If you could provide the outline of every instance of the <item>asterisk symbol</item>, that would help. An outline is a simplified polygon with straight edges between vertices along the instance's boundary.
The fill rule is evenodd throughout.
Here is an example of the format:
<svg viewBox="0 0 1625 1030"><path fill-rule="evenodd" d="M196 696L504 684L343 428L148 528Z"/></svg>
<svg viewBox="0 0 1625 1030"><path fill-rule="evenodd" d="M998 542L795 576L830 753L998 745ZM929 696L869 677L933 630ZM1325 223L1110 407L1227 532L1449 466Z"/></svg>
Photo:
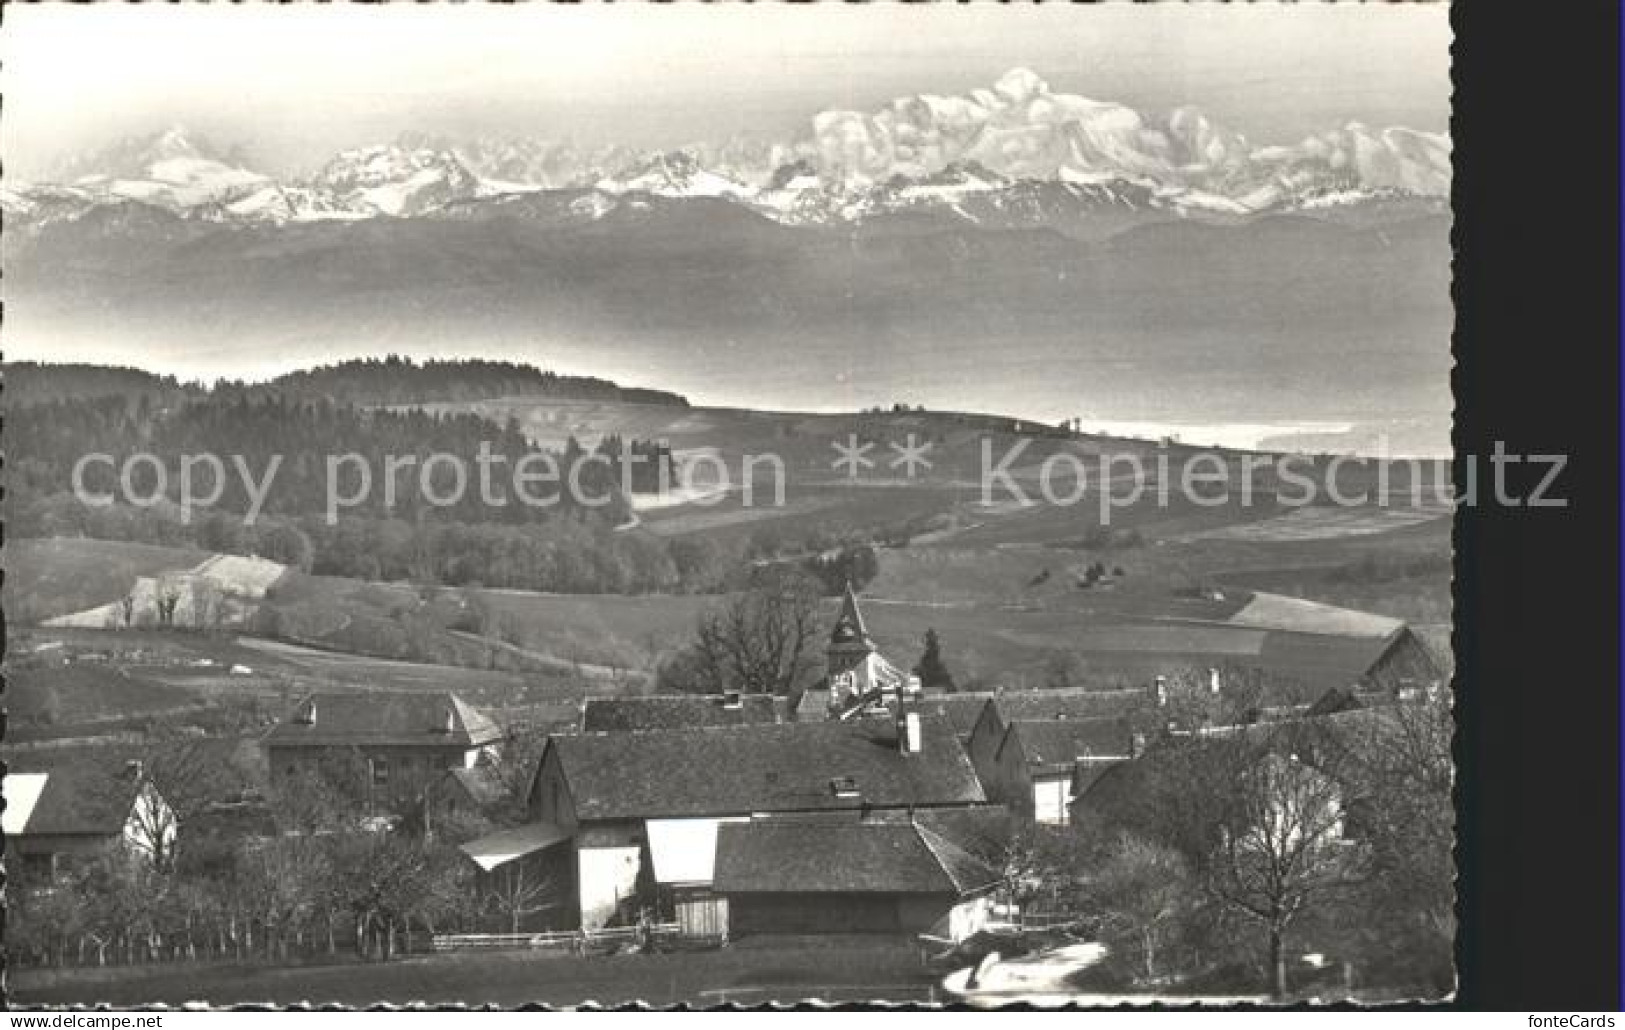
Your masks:
<svg viewBox="0 0 1625 1030"><path fill-rule="evenodd" d="M872 468L875 461L865 456L875 445L871 442L859 443L858 436L854 433L849 435L844 445L841 441L833 441L832 446L840 456L831 463L833 468L839 470L845 467L849 478L857 479L860 468Z"/></svg>
<svg viewBox="0 0 1625 1030"><path fill-rule="evenodd" d="M893 468L903 466L908 477L913 478L916 473L916 464L929 471L933 464L923 456L934 446L931 441L917 441L916 433L908 433L906 444L900 445L894 441L888 445L900 455L888 464Z"/></svg>

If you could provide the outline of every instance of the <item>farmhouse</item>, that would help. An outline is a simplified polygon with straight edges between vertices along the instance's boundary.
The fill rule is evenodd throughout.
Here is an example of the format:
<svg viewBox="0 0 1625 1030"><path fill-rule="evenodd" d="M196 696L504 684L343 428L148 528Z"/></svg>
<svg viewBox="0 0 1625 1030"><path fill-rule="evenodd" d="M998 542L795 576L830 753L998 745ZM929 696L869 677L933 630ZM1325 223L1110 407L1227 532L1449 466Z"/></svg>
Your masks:
<svg viewBox="0 0 1625 1030"><path fill-rule="evenodd" d="M1345 809L1342 787L1330 776L1299 756L1296 745L1302 738L1300 727L1272 728L1263 732L1238 727L1223 735L1157 743L1131 761L1114 764L1078 788L1070 807L1073 823L1105 830L1125 830L1191 853L1207 851L1226 833L1239 841L1260 834L1285 847L1307 828L1319 844L1345 840L1345 811L1361 807L1352 803Z"/></svg>
<svg viewBox="0 0 1625 1030"><path fill-rule="evenodd" d="M337 772L363 780L361 787L371 809L396 811L419 798L426 787L446 769L473 768L503 736L490 719L452 693L321 693L305 698L264 738L272 777L278 782L296 773Z"/></svg>
<svg viewBox="0 0 1625 1030"><path fill-rule="evenodd" d="M133 857L151 861L168 861L172 855L179 826L173 811L146 774L139 761L114 762L77 755L73 760L43 761L32 756L16 759L4 777L5 807L0 816L7 856L16 858L24 875L37 883L49 883L74 859L94 856L111 847L123 848Z"/></svg>
<svg viewBox="0 0 1625 1030"><path fill-rule="evenodd" d="M1132 758L1135 746L1133 732L1126 720L1114 717L1041 720L1018 719L1010 722L999 744L984 785L991 798L1005 802L1040 823L1064 826L1069 820L1069 805L1075 792L1112 765Z"/></svg>
<svg viewBox="0 0 1625 1030"><path fill-rule="evenodd" d="M626 910L635 894L677 910L678 917L711 918L695 908L711 900L717 830L723 823L790 813L850 813L970 806L984 803L983 790L949 723L900 709L894 718L861 717L853 720L551 737L546 746L527 801L532 820L558 828L571 842L569 879L575 885L576 913L583 927L601 926Z"/></svg>
<svg viewBox="0 0 1625 1030"><path fill-rule="evenodd" d="M1072 761L1079 756L1102 762L1128 756L1130 736L1124 718L1154 704L1154 695L1144 690L1050 690L1044 691L999 693L984 701L968 738L967 750L991 800L1009 805L1013 810L1037 817L1043 813L1040 821L1062 823ZM1036 724L1080 723L1086 728L1047 733ZM1016 722L1031 724L1007 746L1008 732Z"/></svg>
<svg viewBox="0 0 1625 1030"><path fill-rule="evenodd" d="M1168 617L1150 621L1080 627L1076 645L1096 663L1149 679L1157 675L1174 676L1193 667L1223 667L1252 670L1269 675L1283 687L1292 683L1297 703L1311 704L1331 689L1391 697L1417 697L1444 678L1435 659L1411 628L1401 620L1260 591L1246 596L1221 618Z"/></svg>
<svg viewBox="0 0 1625 1030"><path fill-rule="evenodd" d="M878 813L854 819L849 813L833 818L784 817L722 826L717 836L715 891L726 900L730 933L737 938L756 933L922 933L943 924L951 940L963 940L985 924L991 909L991 897L1002 881L1003 843L1009 836L1008 814L995 807L952 812Z"/></svg>
<svg viewBox="0 0 1625 1030"><path fill-rule="evenodd" d="M583 732L648 730L779 723L790 720L791 713L785 698L773 695L749 694L734 691L713 695L682 694L672 695L588 697L583 706L581 728Z"/></svg>

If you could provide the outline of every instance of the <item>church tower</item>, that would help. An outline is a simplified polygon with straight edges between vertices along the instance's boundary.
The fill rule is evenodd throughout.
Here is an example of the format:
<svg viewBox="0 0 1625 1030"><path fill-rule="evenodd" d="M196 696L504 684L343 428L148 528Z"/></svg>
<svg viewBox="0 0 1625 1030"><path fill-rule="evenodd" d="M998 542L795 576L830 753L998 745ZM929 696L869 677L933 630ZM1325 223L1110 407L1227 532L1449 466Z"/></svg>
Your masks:
<svg viewBox="0 0 1625 1030"><path fill-rule="evenodd" d="M841 612L834 625L826 652L826 669L830 692L829 707L833 710L844 708L852 698L869 692L884 685L879 670L879 653L866 628L855 592L848 580L843 600Z"/></svg>

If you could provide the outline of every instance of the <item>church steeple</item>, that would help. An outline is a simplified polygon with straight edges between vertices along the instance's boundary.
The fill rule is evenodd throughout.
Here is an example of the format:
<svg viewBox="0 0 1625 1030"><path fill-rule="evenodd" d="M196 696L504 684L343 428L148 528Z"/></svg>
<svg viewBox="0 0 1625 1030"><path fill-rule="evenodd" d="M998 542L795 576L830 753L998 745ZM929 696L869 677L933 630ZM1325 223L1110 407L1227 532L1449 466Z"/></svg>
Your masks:
<svg viewBox="0 0 1625 1030"><path fill-rule="evenodd" d="M868 634L853 586L848 579L845 589L841 612L832 629L829 650L832 654L838 652L849 654L872 652L877 649Z"/></svg>
<svg viewBox="0 0 1625 1030"><path fill-rule="evenodd" d="M849 579L844 593L841 611L834 624L826 651L826 664L829 693L828 704L831 712L842 710L853 699L868 693L880 685L877 665L879 661L878 650L867 630L855 592Z"/></svg>

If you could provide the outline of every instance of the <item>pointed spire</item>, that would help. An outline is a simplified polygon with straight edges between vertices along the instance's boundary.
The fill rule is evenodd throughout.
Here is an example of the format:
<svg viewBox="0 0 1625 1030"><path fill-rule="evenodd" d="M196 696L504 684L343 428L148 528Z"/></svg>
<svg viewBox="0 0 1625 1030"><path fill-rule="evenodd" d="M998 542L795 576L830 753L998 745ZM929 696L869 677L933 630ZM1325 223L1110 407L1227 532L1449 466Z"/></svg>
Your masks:
<svg viewBox="0 0 1625 1030"><path fill-rule="evenodd" d="M831 645L849 647L856 645L865 650L874 650L874 644L867 631L852 583L849 578L846 583L841 612L834 625L831 636Z"/></svg>

